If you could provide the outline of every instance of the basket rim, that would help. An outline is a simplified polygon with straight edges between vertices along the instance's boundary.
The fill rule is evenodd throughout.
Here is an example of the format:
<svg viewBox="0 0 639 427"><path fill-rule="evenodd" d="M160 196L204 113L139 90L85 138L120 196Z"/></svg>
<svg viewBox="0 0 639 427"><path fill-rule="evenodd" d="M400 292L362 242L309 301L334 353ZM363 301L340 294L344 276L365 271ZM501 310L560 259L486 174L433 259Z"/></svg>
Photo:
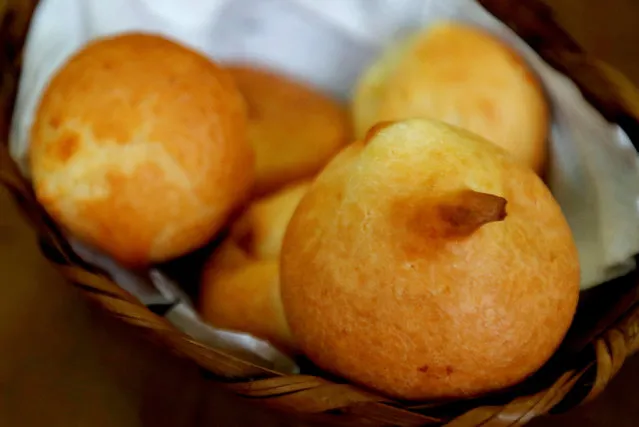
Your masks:
<svg viewBox="0 0 639 427"><path fill-rule="evenodd" d="M438 423L454 426L491 425L504 418L515 425L522 425L533 417L547 413L556 408L589 375L594 376L592 387L575 404L595 398L618 371L627 356L637 351L639 344L639 312L636 271L631 272L633 286L621 295L626 306L617 306L605 321L583 340L585 348L575 354L575 360L587 353L594 353L593 357L560 373L548 387L532 394L516 396L500 406L480 405L451 416L431 416L418 404L405 404L351 384L312 375L287 375L261 367L219 350L203 345L180 331L165 318L154 313L103 274L94 270L76 256L52 221L37 203L31 188L9 156L5 146L0 148L0 180L11 192L24 214L39 233L42 252L64 277L94 303L126 323L142 331L145 336L180 356L191 360L200 366L204 377L224 384L235 393L281 410L316 415L329 415L328 419L335 422L335 417L352 420L356 423L367 421L377 425L397 425L408 426ZM556 22L549 7L541 0L529 0L524 4L507 0L475 0L519 35L548 64L573 80L586 99L607 119L623 128L637 149L639 142L639 95L626 93L632 85L605 64L588 56L581 48ZM7 47L0 57L0 72L11 71L13 88L3 83L0 92L2 137L6 139L8 127L6 120L13 108L21 59L20 54L27 34L28 24L38 0L9 0L0 6L0 41Z"/></svg>

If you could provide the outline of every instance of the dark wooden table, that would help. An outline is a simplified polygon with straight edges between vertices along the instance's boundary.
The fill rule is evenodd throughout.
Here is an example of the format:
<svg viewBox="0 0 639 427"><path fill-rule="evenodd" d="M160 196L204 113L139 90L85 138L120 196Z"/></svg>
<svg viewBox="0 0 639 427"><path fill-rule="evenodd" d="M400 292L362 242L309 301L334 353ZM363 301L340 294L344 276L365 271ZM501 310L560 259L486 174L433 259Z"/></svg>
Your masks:
<svg viewBox="0 0 639 427"><path fill-rule="evenodd" d="M95 427L116 427L273 426L278 424L272 416L245 406L226 394L199 381L195 367L162 352L100 312L93 310L51 270L38 253L31 233L17 214L5 193L0 190L0 426ZM553 3L562 22L587 48L625 72L639 84L639 31L634 26L639 20L639 0L554 0ZM554 426L575 425L587 427L639 426L639 388L639 356L629 361L602 397L576 413L534 421L532 426Z"/></svg>

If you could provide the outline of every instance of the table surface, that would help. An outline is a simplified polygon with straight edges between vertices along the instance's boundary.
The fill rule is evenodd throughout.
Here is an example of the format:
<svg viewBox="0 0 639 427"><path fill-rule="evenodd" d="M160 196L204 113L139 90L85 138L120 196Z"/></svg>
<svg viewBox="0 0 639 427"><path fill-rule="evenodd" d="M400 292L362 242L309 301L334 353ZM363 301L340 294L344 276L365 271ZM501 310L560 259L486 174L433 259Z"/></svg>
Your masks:
<svg viewBox="0 0 639 427"><path fill-rule="evenodd" d="M0 425L17 426L167 427L277 425L272 416L253 409L247 411L245 406L212 385L201 384L195 366L164 353L112 319L93 309L53 271L38 252L33 235L17 212L5 191L0 189L0 368ZM551 2L563 24L587 49L616 66L639 83L639 31L633 25L639 21L639 0L556 0ZM639 381L639 357L630 359L602 397L577 412L533 422L533 426L557 426L564 425L629 427L639 425L639 407L635 401L639 394L635 386Z"/></svg>

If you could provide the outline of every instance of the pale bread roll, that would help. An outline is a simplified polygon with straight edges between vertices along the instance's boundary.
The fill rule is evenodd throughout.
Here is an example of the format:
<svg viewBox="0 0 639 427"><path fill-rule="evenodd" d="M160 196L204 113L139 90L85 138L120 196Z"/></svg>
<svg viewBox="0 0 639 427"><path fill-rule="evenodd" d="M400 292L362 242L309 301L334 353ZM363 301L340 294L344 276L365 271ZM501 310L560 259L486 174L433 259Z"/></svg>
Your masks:
<svg viewBox="0 0 639 427"><path fill-rule="evenodd" d="M283 312L280 295L279 264L280 251L286 228L299 202L310 185L310 181L304 181L287 186L277 192L254 201L232 226L229 236L210 258L205 267L201 283L200 310L204 319L217 327L248 332L255 336L268 340L288 352L295 352L296 347L293 341Z"/></svg>
<svg viewBox="0 0 639 427"><path fill-rule="evenodd" d="M347 108L310 86L275 71L246 64L228 64L226 68L235 80L245 99L248 117L248 136L256 154L256 173L255 194L261 195L274 191L289 183L308 178L317 173L351 138L351 126Z"/></svg>
<svg viewBox="0 0 639 427"><path fill-rule="evenodd" d="M547 141L549 129L549 115L548 106L540 83L521 57L503 42L482 29L459 23L442 22L431 26L401 42L391 45L363 75L357 85L353 101L353 116L358 137L362 137L371 126L380 121L425 117L435 119L470 130L506 149L516 158L532 168L539 174L543 174L547 155Z"/></svg>
<svg viewBox="0 0 639 427"><path fill-rule="evenodd" d="M57 222L77 237L108 253L127 265L140 265L167 260L205 244L223 225L231 211L248 196L254 175L254 156L245 134L245 117L241 97L230 77L212 62L198 53L157 35L125 34L94 41L75 54L56 74L48 85L38 108L31 134L30 159L34 188L39 201Z"/></svg>
<svg viewBox="0 0 639 427"><path fill-rule="evenodd" d="M320 367L393 397L412 400L474 396L516 384L543 365L562 341L575 313L579 290L579 261L570 229L550 191L531 169L514 160L501 148L466 131L436 122L421 119L377 125L364 140L346 148L325 168L302 199L289 224L282 248L281 273L282 300L294 340L303 352Z"/></svg>

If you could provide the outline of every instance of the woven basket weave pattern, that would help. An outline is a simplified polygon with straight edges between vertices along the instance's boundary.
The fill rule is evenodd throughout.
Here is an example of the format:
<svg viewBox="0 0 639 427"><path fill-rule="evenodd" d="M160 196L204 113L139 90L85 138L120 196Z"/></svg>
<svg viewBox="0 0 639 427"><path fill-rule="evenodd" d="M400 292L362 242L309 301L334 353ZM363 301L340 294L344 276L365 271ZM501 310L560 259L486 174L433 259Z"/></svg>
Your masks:
<svg viewBox="0 0 639 427"><path fill-rule="evenodd" d="M593 297L598 304L583 303L572 331L572 338L563 356L551 362L545 372L523 387L486 400L422 405L404 405L349 385L310 375L286 376L261 368L200 344L179 331L163 318L154 314L110 280L83 263L71 250L55 226L37 203L30 186L20 175L7 150L8 131L20 73L21 56L29 23L37 0L0 0L0 40L2 52L0 56L0 181L14 196L24 215L38 232L43 253L87 298L128 324L141 330L145 335L178 355L192 360L200 366L205 377L223 383L235 393L274 408L328 424L383 426L445 425L458 427L522 425L539 415L555 410L564 410L595 397L603 390L627 357L639 348L639 311L635 276L625 278L613 291L595 289ZM553 20L549 9L538 0L519 2L508 0L478 0L492 13L515 31L552 66L572 78L587 99L608 119L621 125L633 141L639 141L639 96L633 86L613 69L587 56Z"/></svg>

